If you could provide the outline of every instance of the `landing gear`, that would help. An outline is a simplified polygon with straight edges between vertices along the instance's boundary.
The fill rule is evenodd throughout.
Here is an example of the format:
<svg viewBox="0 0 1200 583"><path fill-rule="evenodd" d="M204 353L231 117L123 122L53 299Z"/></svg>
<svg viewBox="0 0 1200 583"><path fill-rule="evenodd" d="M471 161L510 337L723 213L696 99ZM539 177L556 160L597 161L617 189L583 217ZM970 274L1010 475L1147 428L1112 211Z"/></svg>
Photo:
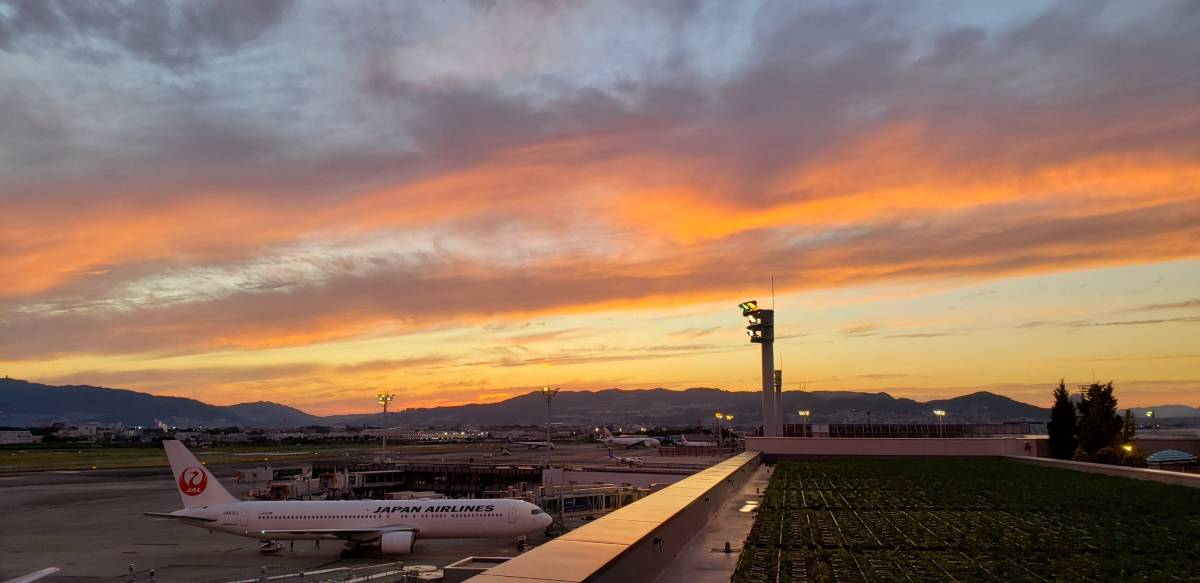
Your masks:
<svg viewBox="0 0 1200 583"><path fill-rule="evenodd" d="M361 545L355 542L347 541L344 549L340 553L340 558L345 559L358 558L361 553Z"/></svg>
<svg viewBox="0 0 1200 583"><path fill-rule="evenodd" d="M262 540L258 550L263 554L275 554L282 550L282 545L276 541L268 540Z"/></svg>

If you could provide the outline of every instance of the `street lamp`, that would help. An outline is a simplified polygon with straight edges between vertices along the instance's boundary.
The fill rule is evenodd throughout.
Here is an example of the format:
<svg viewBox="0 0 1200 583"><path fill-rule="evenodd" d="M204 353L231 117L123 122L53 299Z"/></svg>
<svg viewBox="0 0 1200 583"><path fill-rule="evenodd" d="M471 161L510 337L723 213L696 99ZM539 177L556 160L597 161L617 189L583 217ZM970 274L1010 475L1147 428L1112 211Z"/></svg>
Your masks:
<svg viewBox="0 0 1200 583"><path fill-rule="evenodd" d="M560 390L559 388L551 388L547 385L542 388L542 394L545 400L547 407L546 436L546 466L550 467L551 445L551 428L552 402L554 398Z"/></svg>
<svg viewBox="0 0 1200 583"><path fill-rule="evenodd" d="M733 444L732 439L733 439L732 426L732 422L735 417L731 414L725 414L724 419L726 422L726 428L730 431L731 435L731 441L730 445L732 448Z"/></svg>
<svg viewBox="0 0 1200 583"><path fill-rule="evenodd" d="M382 449L386 451L386 440L388 431L386 414L387 414L389 403L394 399L394 395L389 392L384 392L377 395L377 402L382 406L383 412L383 424Z"/></svg>
<svg viewBox="0 0 1200 583"><path fill-rule="evenodd" d="M808 428L809 418L811 415L811 410L800 410L798 413L801 418L802 422L802 436L807 437L811 436L811 432L807 430Z"/></svg>
<svg viewBox="0 0 1200 583"><path fill-rule="evenodd" d="M944 418L946 415L946 410L934 410L933 413L938 418L939 422L939 437L944 438Z"/></svg>
<svg viewBox="0 0 1200 583"><path fill-rule="evenodd" d="M718 447L723 447L723 434L721 431L721 422L724 418L724 414L718 411L714 415L716 419L717 423L718 439Z"/></svg>

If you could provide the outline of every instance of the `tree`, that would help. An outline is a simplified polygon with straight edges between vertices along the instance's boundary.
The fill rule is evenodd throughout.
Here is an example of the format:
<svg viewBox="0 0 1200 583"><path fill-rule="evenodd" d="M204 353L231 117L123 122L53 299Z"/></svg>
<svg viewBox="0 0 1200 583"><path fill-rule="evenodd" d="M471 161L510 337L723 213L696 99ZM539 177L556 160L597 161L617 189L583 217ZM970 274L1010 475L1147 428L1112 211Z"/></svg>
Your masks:
<svg viewBox="0 0 1200 583"><path fill-rule="evenodd" d="M1106 447L1115 447L1120 437L1123 422L1116 412L1117 401L1113 393L1112 382L1104 384L1094 383L1081 389L1081 398L1077 406L1080 416L1078 429L1079 445L1090 456L1094 458L1099 450Z"/></svg>
<svg viewBox="0 0 1200 583"><path fill-rule="evenodd" d="M1126 409L1120 438L1121 444L1128 444L1132 445L1136 434L1136 423L1132 414L1131 409Z"/></svg>
<svg viewBox="0 0 1200 583"><path fill-rule="evenodd" d="M1051 457L1058 459L1071 459L1077 445L1077 431L1076 414L1064 381L1060 379L1060 383L1053 393L1054 401L1051 411L1051 417L1048 423L1049 442Z"/></svg>

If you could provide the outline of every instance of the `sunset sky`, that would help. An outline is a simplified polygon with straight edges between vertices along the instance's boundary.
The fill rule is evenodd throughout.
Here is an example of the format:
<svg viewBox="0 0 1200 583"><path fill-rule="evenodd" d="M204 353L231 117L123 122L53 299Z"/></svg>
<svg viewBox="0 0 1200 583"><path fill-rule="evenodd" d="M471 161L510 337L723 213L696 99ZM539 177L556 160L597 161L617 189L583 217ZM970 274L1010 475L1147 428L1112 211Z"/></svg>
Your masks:
<svg viewBox="0 0 1200 583"><path fill-rule="evenodd" d="M748 344L737 304L753 297L770 306L772 274L786 389L879 391L926 400L984 389L1048 407L1053 384L1113 380L1122 406L1200 403L1200 2L765 2L359 2L204 1L174 5L32 0L0 3L0 374L51 384L94 384L196 398L218 404L270 399L320 414L372 411L376 391L394 390L402 407L500 400L548 383L568 389L714 386L747 391L758 385L757 347Z"/></svg>

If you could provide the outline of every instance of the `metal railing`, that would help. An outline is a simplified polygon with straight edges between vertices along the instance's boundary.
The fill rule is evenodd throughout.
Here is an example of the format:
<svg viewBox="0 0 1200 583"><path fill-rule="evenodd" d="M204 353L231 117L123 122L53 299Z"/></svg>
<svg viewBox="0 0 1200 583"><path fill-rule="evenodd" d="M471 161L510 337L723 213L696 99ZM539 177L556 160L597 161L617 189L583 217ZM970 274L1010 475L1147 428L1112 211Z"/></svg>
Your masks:
<svg viewBox="0 0 1200 583"><path fill-rule="evenodd" d="M261 567L257 577L238 580L230 583L405 583L409 581L417 581L417 572L405 568L403 562L390 562L383 564L325 568L308 571L271 575L266 567Z"/></svg>

